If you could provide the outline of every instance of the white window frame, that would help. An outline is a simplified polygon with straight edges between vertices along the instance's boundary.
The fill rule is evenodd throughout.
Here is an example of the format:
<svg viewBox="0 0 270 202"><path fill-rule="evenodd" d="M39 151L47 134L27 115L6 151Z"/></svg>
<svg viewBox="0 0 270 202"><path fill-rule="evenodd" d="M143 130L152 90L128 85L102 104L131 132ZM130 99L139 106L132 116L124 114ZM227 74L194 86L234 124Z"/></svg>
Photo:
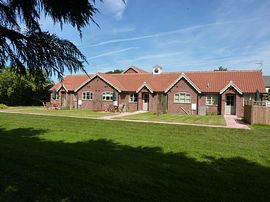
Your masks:
<svg viewBox="0 0 270 202"><path fill-rule="evenodd" d="M86 91L82 92L82 100L93 100L93 92L89 91ZM89 93L89 99L88 99L86 94ZM85 97L85 95L86 95L86 96Z"/></svg>
<svg viewBox="0 0 270 202"><path fill-rule="evenodd" d="M102 100L105 101L113 101L113 92L107 91L105 92L103 92L102 95ZM108 98L110 99L107 99Z"/></svg>
<svg viewBox="0 0 270 202"><path fill-rule="evenodd" d="M174 94L174 103L188 104L191 103L191 94L187 92L178 92ZM189 99L187 98L188 96L189 98Z"/></svg>
<svg viewBox="0 0 270 202"><path fill-rule="evenodd" d="M138 94L134 93L130 93L129 96L129 102L136 103L138 102Z"/></svg>
<svg viewBox="0 0 270 202"><path fill-rule="evenodd" d="M206 96L206 102L205 100L206 105L211 105L209 106L218 105L218 95L216 94L209 94L207 95Z"/></svg>

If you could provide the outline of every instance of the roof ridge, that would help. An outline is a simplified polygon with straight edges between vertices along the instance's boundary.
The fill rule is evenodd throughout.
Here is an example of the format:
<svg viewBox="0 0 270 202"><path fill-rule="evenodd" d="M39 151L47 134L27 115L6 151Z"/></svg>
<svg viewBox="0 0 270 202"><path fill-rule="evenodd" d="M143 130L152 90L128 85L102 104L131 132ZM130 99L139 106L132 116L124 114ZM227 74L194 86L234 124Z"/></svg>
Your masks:
<svg viewBox="0 0 270 202"><path fill-rule="evenodd" d="M67 74L66 76L65 74L65 78L67 76L87 76L87 74ZM88 74L89 75L95 75L93 74Z"/></svg>
<svg viewBox="0 0 270 202"><path fill-rule="evenodd" d="M112 74L114 73L110 74L103 73L101 74L110 75L122 76L125 75L148 75L152 73L147 73L149 72L145 73L135 73L121 74L122 73Z"/></svg>
<svg viewBox="0 0 270 202"><path fill-rule="evenodd" d="M218 73L223 72L221 73L226 72L260 72L263 70L259 69L256 69L252 70L234 70L220 71L209 70L207 71L195 71L197 70L191 71L186 71L182 73Z"/></svg>
<svg viewBox="0 0 270 202"><path fill-rule="evenodd" d="M210 70L202 71L204 70L200 71L195 70L193 71L186 71L168 72L163 72L160 74L173 74L190 73L218 73L223 72L221 73L228 72L260 72L263 70L259 69L255 69L251 70L236 70L218 71ZM102 74L111 75L129 75L146 75L153 74L149 72L131 73L127 74L115 73L109 73L109 74L102 72L98 72L96 73L78 74L69 74L64 76L64 77L69 76L87 76L87 74L90 75ZM265 76L267 76L266 74Z"/></svg>

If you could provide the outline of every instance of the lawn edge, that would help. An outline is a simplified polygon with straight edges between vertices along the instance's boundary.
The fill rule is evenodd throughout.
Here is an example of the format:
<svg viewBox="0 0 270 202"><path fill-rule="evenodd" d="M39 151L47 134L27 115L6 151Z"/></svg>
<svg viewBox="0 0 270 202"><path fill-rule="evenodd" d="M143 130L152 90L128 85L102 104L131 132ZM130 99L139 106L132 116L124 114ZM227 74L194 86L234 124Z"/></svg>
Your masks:
<svg viewBox="0 0 270 202"><path fill-rule="evenodd" d="M252 128L236 128L228 127L225 125L216 125L198 124L189 123L175 122L167 122L157 121L139 120L120 119L106 118L106 116L100 117L83 117L75 116L59 115L55 115L38 113L34 113L18 112L9 112L0 110L0 113L15 114L35 115L40 116L44 116L59 117L68 118L87 119L95 120L112 121L130 122L139 123L148 123L155 124L174 125L185 125L190 126L205 127L218 128L237 129L245 130L249 130Z"/></svg>

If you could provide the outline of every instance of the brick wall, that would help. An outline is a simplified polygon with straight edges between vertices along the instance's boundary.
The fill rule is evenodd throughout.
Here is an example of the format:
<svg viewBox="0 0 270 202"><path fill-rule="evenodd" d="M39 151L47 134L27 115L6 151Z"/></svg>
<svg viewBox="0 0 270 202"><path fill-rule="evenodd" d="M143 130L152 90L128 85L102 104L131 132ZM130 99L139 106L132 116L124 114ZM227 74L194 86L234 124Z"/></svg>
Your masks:
<svg viewBox="0 0 270 202"><path fill-rule="evenodd" d="M206 98L207 94L202 94L204 95L199 95L198 98L198 107L201 106L206 106L206 114L218 114L222 113L220 111L220 104L221 96L218 94L214 94L218 96L218 104L214 105L206 105ZM215 93L210 93L213 94Z"/></svg>
<svg viewBox="0 0 270 202"><path fill-rule="evenodd" d="M138 102L129 102L129 93L121 93L119 96L119 104L126 104L128 112L129 111L137 111L138 109Z"/></svg>
<svg viewBox="0 0 270 202"><path fill-rule="evenodd" d="M157 95L156 93L152 93L145 87L143 88L142 88L140 92L138 94L138 110L143 110L143 94L148 93L149 95L149 102L148 111L152 112L156 112L157 108Z"/></svg>
<svg viewBox="0 0 270 202"><path fill-rule="evenodd" d="M221 114L224 115L225 113L226 96L230 94L235 95L235 105L236 109L235 110L235 114L238 116L243 116L244 112L243 103L243 96L238 93L233 87L229 87L221 96Z"/></svg>
<svg viewBox="0 0 270 202"><path fill-rule="evenodd" d="M191 106L192 103L197 104L197 109L198 107L198 99L197 101L198 94L196 90L184 79L182 79L167 93L168 105L168 111L169 113L173 113L186 114L184 111L184 110L187 111L190 115L192 113ZM174 103L174 94L179 92L186 92L191 94L191 103ZM194 111L193 113L197 114L197 111ZM182 110L181 107L184 109Z"/></svg>
<svg viewBox="0 0 270 202"><path fill-rule="evenodd" d="M112 92L115 90L111 86L104 81L98 77L96 77L83 87L77 92L78 100L82 100L82 105L79 107L84 108L86 108L94 110L104 110L106 109L106 105L111 104L113 104L113 101L104 101L102 100L102 96L103 92ZM93 93L93 100L83 100L82 97L82 93L86 91L89 91ZM116 93L116 98L118 102L118 93Z"/></svg>

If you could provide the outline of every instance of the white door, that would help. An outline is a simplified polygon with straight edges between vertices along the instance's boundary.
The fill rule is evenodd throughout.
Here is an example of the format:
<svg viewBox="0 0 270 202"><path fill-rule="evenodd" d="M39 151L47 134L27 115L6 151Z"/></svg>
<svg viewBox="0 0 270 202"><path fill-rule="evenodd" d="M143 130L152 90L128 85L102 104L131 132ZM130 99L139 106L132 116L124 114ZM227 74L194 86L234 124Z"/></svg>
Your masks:
<svg viewBox="0 0 270 202"><path fill-rule="evenodd" d="M235 95L226 95L225 111L225 114L228 115L234 115L235 113Z"/></svg>
<svg viewBox="0 0 270 202"><path fill-rule="evenodd" d="M150 94L146 93L144 94L143 95L143 111L148 111L149 109L149 95Z"/></svg>

